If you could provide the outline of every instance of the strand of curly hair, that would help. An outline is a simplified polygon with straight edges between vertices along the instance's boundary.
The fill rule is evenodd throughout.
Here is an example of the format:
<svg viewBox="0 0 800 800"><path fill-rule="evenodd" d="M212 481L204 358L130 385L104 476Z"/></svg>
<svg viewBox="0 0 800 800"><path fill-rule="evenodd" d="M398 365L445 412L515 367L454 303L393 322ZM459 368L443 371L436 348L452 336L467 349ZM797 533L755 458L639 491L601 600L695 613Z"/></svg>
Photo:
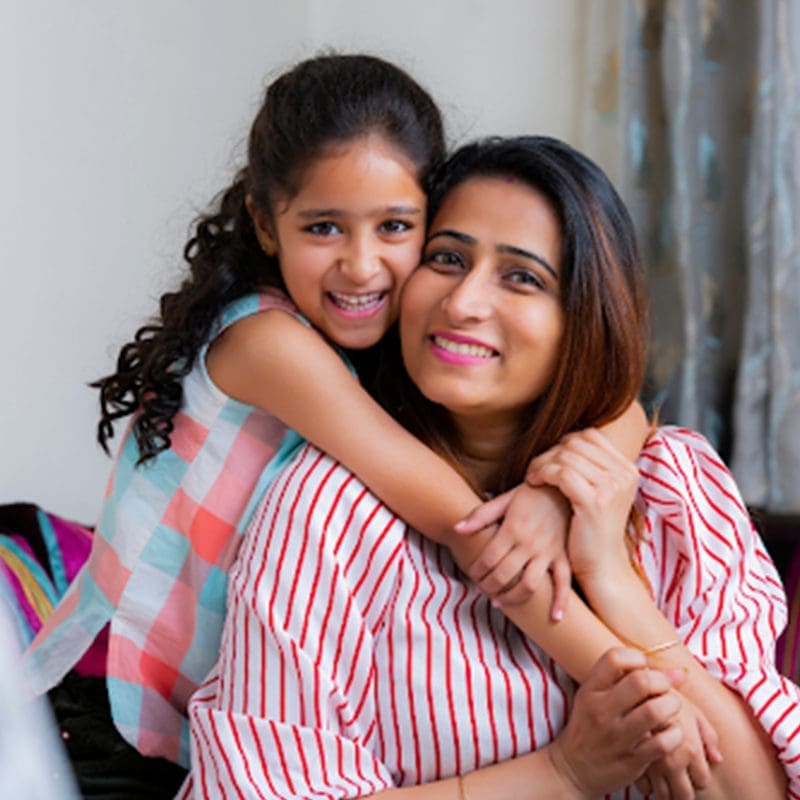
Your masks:
<svg viewBox="0 0 800 800"><path fill-rule="evenodd" d="M266 255L259 245L245 203L246 192L245 171L241 170L232 185L219 197L217 210L197 217L194 233L185 246L183 255L189 266L189 273L177 291L167 292L160 299L158 317L137 330L132 340L121 348L114 372L90 384L99 390L101 415L97 428L97 441L108 454L116 420L137 413L133 428L140 455L137 463L143 463L169 448L175 417L183 402L183 380L191 370L215 320L227 304L263 286L284 288L276 260Z"/></svg>

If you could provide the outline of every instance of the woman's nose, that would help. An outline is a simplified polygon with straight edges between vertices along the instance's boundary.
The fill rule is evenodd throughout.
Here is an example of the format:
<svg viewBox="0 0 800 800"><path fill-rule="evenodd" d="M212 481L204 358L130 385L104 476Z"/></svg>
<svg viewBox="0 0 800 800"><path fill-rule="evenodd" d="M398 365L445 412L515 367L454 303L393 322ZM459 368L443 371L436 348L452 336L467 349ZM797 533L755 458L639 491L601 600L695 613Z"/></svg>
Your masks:
<svg viewBox="0 0 800 800"><path fill-rule="evenodd" d="M478 270L474 269L464 275L442 300L442 307L451 322L456 323L472 320L484 320L490 312L491 306L491 288L485 276Z"/></svg>

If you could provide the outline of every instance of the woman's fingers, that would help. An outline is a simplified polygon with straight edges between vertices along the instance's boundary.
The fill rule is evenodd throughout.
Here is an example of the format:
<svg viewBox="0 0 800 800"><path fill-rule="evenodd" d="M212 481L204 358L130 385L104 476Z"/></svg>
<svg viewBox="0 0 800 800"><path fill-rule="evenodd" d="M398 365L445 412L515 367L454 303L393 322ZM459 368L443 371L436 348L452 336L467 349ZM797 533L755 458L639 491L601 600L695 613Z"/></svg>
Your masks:
<svg viewBox="0 0 800 800"><path fill-rule="evenodd" d="M643 653L627 648L614 648L601 658L576 694L573 712L564 730L555 743L565 765L565 771L587 796L595 796L636 781L653 762L664 758L680 747L684 737L684 730L672 721L681 707L681 698L672 690L669 678L656 670L648 669Z"/></svg>
<svg viewBox="0 0 800 800"><path fill-rule="evenodd" d="M515 548L504 556L493 568L478 581L479 588L485 593L494 598L499 599L512 589L518 589L522 592L532 593L543 579L548 567L547 563L541 558L528 559L519 549Z"/></svg>
<svg viewBox="0 0 800 800"><path fill-rule="evenodd" d="M514 542L496 532L467 569L467 575L485 592L492 594L499 591L518 575L526 564L526 560L515 558L508 560L515 547ZM503 563L504 569L501 574L495 574L493 579L484 584L490 575L494 574Z"/></svg>
<svg viewBox="0 0 800 800"><path fill-rule="evenodd" d="M478 506L466 517L454 526L455 532L459 534L470 534L475 533L501 520L504 516L512 499L514 490L510 490Z"/></svg>
<svg viewBox="0 0 800 800"><path fill-rule="evenodd" d="M571 583L571 567L566 554L562 554L551 563L550 572L553 583L553 597L551 605L551 619L556 622L562 619L566 610L568 599L570 595Z"/></svg>
<svg viewBox="0 0 800 800"><path fill-rule="evenodd" d="M681 707L681 701L675 693L670 692L649 697L626 714L626 734L630 741L634 744L646 735L669 725L670 721L677 715Z"/></svg>
<svg viewBox="0 0 800 800"><path fill-rule="evenodd" d="M713 727L704 714L699 708L695 707L699 734L703 745L706 756L711 763L719 763L724 759L719 748L719 737L715 728Z"/></svg>
<svg viewBox="0 0 800 800"><path fill-rule="evenodd" d="M560 443L532 461L525 479L533 485L539 485L546 480L543 470L557 466L567 469L580 470L588 482L596 486L602 485L606 480L609 473L619 476L627 482L633 481L634 485L638 478L638 472L635 466L602 435L598 431L591 430L573 434L571 434Z"/></svg>
<svg viewBox="0 0 800 800"><path fill-rule="evenodd" d="M643 738L635 749L635 755L643 770L655 761L663 758L680 746L683 740L683 732L678 725L669 725L659 730L655 731L650 735ZM647 784L653 787L656 781L661 775L651 774L647 772ZM651 787L650 791L655 791Z"/></svg>
<svg viewBox="0 0 800 800"><path fill-rule="evenodd" d="M663 796L665 800L693 800L696 796L696 791L688 774L685 770L676 773L672 773L662 779L666 785L666 792Z"/></svg>
<svg viewBox="0 0 800 800"><path fill-rule="evenodd" d="M595 690L609 689L630 671L647 667L647 660L643 653L635 649L623 647L617 647L609 650L596 662L583 686Z"/></svg>

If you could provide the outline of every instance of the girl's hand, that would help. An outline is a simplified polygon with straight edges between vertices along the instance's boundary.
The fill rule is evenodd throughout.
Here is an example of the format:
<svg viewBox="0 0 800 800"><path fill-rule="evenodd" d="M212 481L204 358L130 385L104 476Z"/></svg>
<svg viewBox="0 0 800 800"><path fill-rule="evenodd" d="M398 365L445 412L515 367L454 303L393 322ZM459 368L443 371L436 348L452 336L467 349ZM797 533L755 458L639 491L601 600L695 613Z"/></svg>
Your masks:
<svg viewBox="0 0 800 800"><path fill-rule="evenodd" d="M645 656L636 650L616 647L603 655L576 694L572 713L563 731L547 748L555 769L570 787L583 797L597 797L637 781L652 763L666 758L682 745L685 730L674 722L681 711L683 700L672 688L676 679L670 673L649 668Z"/></svg>
<svg viewBox="0 0 800 800"><path fill-rule="evenodd" d="M571 572L565 549L565 543L570 517L569 504L559 491L546 487L534 487L523 484L481 505L464 520L457 524L455 529L458 534L472 534L501 520L500 526L478 556L467 569L467 574L498 606L519 604L527 600L545 578L547 571L551 575L554 590L550 616L555 622L562 618L570 588Z"/></svg>
<svg viewBox="0 0 800 800"><path fill-rule="evenodd" d="M566 436L560 443L532 461L525 480L532 485L549 484L559 489L572 505L573 515L569 531L568 555L572 569L579 581L601 574L608 578L621 566L627 567L628 556L625 544L624 533L639 478L637 468L611 444L607 438L593 428Z"/></svg>
<svg viewBox="0 0 800 800"><path fill-rule="evenodd" d="M657 800L690 800L695 797L697 792L707 787L710 780L710 764L719 763L722 759L718 746L718 735L699 708L683 697L676 721L683 731L683 741L673 751L650 765L645 773L635 784L643 794L650 794Z"/></svg>

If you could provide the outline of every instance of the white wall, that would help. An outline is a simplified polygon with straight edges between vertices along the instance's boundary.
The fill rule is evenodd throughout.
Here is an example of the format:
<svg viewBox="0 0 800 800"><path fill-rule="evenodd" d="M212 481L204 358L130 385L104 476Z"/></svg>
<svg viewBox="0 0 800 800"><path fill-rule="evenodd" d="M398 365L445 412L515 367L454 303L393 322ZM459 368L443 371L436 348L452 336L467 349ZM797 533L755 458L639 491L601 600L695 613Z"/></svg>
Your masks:
<svg viewBox="0 0 800 800"><path fill-rule="evenodd" d="M443 107L455 142L486 133L544 132L575 141L580 127L577 97L581 84L579 0L407 0L403 4L360 0L285 2L274 0L240 0L224 4L208 0L12 0L6 3L0 30L0 247L3 280L0 308L0 502L31 500L63 515L92 523L100 502L110 463L94 442L97 394L84 384L112 369L117 349L155 308L159 294L174 284L189 221L229 179L265 83L289 64L326 46L370 51L399 62L427 86Z"/></svg>

